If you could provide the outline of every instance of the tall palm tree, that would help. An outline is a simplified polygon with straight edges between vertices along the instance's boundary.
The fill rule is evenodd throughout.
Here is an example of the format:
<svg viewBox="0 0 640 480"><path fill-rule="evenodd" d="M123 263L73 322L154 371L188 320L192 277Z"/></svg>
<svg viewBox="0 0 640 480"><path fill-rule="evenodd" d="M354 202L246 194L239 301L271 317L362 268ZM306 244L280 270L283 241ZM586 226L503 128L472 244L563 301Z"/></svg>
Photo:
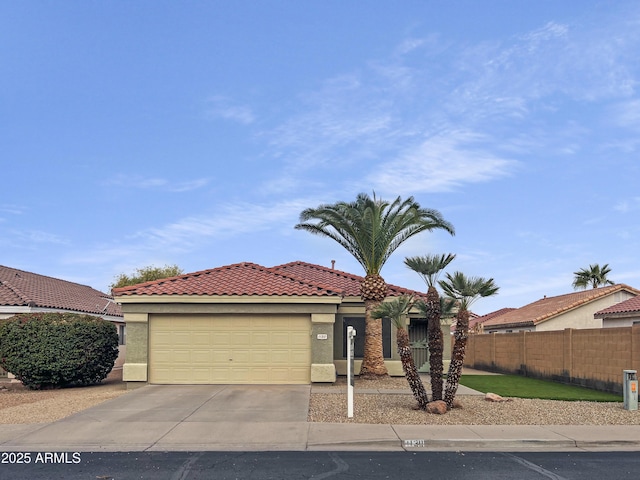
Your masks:
<svg viewBox="0 0 640 480"><path fill-rule="evenodd" d="M574 289L585 289L589 286L595 289L600 286L612 285L616 284L607 278L607 276L611 271L608 264L604 264L601 268L599 264L590 264L589 268L584 268L574 273L574 278L573 285Z"/></svg>
<svg viewBox="0 0 640 480"><path fill-rule="evenodd" d="M383 302L371 312L374 319L390 318L397 330L397 345L399 354L404 372L412 392L418 403L419 409L426 410L429 401L428 395L415 364L412 356L409 336L405 324L405 317L412 305L412 298L408 296L402 296L388 302Z"/></svg>
<svg viewBox="0 0 640 480"><path fill-rule="evenodd" d="M425 301L417 302L416 306L427 319L427 330L430 372L432 395L433 400L442 400L443 386L443 360L444 340L440 322L441 318L440 298L436 286L439 275L455 258L454 254L429 255L410 257L405 258L405 264L423 278L428 288Z"/></svg>
<svg viewBox="0 0 640 480"><path fill-rule="evenodd" d="M456 272L452 275L447 272L446 279L438 282L445 294L457 302L458 310L456 317L456 328L454 334L454 344L452 354L452 359L450 364L444 398L448 408L452 408L462 369L469 332L469 309L472 303L479 298L495 295L499 289L492 278L487 280L481 277L466 277L462 272Z"/></svg>
<svg viewBox="0 0 640 480"><path fill-rule="evenodd" d="M454 235L454 227L436 210L422 208L411 196L404 201L398 196L392 203L361 192L353 202L338 202L334 204L323 204L316 208L305 209L300 215L300 222L295 228L331 238L352 254L365 270L365 276L360 286L360 291L365 307L365 330L364 353L360 375L364 377L374 377L388 373L384 364L381 321L374 320L370 312L383 301L387 292L387 285L380 273L383 266L389 257L404 241L421 232L442 229Z"/></svg>

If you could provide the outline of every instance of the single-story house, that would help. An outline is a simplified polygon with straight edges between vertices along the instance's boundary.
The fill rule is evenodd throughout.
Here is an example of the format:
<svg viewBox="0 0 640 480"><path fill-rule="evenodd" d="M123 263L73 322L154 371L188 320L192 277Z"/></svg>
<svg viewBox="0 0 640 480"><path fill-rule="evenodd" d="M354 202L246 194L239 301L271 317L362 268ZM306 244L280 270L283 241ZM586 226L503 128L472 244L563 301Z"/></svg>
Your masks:
<svg viewBox="0 0 640 480"><path fill-rule="evenodd" d="M515 308L506 307L495 311L481 316L477 316L469 321L469 327L470 333L479 334L484 332L484 323L487 321L509 312L515 310Z"/></svg>
<svg viewBox="0 0 640 480"><path fill-rule="evenodd" d="M234 383L279 384L307 384L313 382L334 382L337 375L346 374L346 354L345 333L348 325L356 328L355 367L358 372L363 352L364 328L364 305L358 291L362 277L335 269L303 262L294 262L269 268L252 263L240 263L112 290L114 297L121 306L127 327L127 356L122 378L133 386L145 383L162 384L230 384ZM396 347L396 335L389 319L383 319L383 346L386 365L391 375L403 375ZM426 326L413 311L409 316L414 334L426 336ZM392 297L404 294L422 295L414 291L390 285L388 295Z"/></svg>
<svg viewBox="0 0 640 480"><path fill-rule="evenodd" d="M625 327L632 326L636 324L640 324L640 296L636 296L595 313L594 318L602 319L603 327Z"/></svg>
<svg viewBox="0 0 640 480"><path fill-rule="evenodd" d="M67 312L94 315L117 324L120 341L120 355L115 365L124 364L125 346L125 326L122 312L120 306L115 303L112 296L87 286L55 278L0 265L0 319L5 319L20 313L45 312Z"/></svg>
<svg viewBox="0 0 640 480"><path fill-rule="evenodd" d="M583 290L563 295L544 298L532 303L496 316L483 322L484 333L505 333L527 331L538 331L561 330L568 328L578 329L599 328L615 325L606 321L602 317L596 318L595 313L607 308L638 296L640 291L625 284L618 284L599 288Z"/></svg>

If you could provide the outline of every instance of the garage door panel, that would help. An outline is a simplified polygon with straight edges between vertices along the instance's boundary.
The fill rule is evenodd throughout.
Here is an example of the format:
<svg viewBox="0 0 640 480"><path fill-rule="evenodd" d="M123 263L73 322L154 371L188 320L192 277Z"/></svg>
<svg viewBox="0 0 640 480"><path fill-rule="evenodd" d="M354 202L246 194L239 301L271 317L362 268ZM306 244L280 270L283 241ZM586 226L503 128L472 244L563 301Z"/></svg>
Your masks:
<svg viewBox="0 0 640 480"><path fill-rule="evenodd" d="M207 332L197 332L192 335L192 345L199 346L204 346L209 347L212 342L212 335Z"/></svg>
<svg viewBox="0 0 640 480"><path fill-rule="evenodd" d="M282 316L266 315L258 317L243 315L216 316L196 315L172 316L164 315L153 315L150 320L150 356L149 377L151 383L213 384L248 383L295 383L308 384L310 380L311 344L309 316Z"/></svg>
<svg viewBox="0 0 640 480"><path fill-rule="evenodd" d="M250 364L268 364L270 361L270 354L269 350L252 350L251 353Z"/></svg>
<svg viewBox="0 0 640 480"><path fill-rule="evenodd" d="M191 351L189 350L173 350L171 357L171 361L175 362L176 363L191 363Z"/></svg>
<svg viewBox="0 0 640 480"><path fill-rule="evenodd" d="M195 383L199 383L206 382L209 380L210 376L210 369L208 368L194 368L192 371L193 379Z"/></svg>
<svg viewBox="0 0 640 480"><path fill-rule="evenodd" d="M251 332L234 332L232 336L232 346L241 346L245 347L251 344Z"/></svg>
<svg viewBox="0 0 640 480"><path fill-rule="evenodd" d="M214 346L221 346L225 347L231 345L231 332L219 332L217 331L211 334L211 344Z"/></svg>
<svg viewBox="0 0 640 480"><path fill-rule="evenodd" d="M287 364L291 363L291 352L288 350L272 350L271 355L271 362L275 364Z"/></svg>
<svg viewBox="0 0 640 480"><path fill-rule="evenodd" d="M225 364L232 359L232 354L230 350L221 350L214 349L212 352L212 364L214 365Z"/></svg>
<svg viewBox="0 0 640 480"><path fill-rule="evenodd" d="M213 352L208 349L206 350L193 350L192 354L191 359L194 365L203 364L208 367L212 362L213 360Z"/></svg>
<svg viewBox="0 0 640 480"><path fill-rule="evenodd" d="M267 332L252 332L251 337L251 345L257 347L270 345L270 334Z"/></svg>
<svg viewBox="0 0 640 480"><path fill-rule="evenodd" d="M171 345L175 345L188 346L192 344L191 337L191 333L187 332L174 332L173 337L169 341Z"/></svg>

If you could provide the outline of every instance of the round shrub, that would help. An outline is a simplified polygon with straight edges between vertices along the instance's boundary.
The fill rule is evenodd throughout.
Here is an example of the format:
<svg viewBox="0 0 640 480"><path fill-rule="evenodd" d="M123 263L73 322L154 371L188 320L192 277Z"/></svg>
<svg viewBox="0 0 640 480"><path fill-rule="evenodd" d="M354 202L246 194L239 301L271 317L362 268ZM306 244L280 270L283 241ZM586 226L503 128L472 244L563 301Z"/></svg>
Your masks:
<svg viewBox="0 0 640 480"><path fill-rule="evenodd" d="M89 385L101 382L112 369L118 354L118 336L116 326L112 323L95 316L69 313L51 312L19 314L3 321L0 325L0 365L31 389L54 388Z"/></svg>

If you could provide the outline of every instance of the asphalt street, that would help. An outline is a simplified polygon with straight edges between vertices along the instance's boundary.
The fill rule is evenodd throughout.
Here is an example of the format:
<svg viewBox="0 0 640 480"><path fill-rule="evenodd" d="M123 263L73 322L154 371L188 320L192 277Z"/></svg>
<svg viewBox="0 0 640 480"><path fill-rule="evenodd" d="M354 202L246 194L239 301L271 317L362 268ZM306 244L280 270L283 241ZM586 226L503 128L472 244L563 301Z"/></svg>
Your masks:
<svg viewBox="0 0 640 480"><path fill-rule="evenodd" d="M280 479L289 480L393 479L430 478L458 480L463 479L575 480L604 479L611 480L637 478L640 467L640 458L637 452L495 452L248 452L192 452L68 453L63 456L45 455L34 452L29 453L30 460L27 464L23 452L22 463L16 463L17 456L2 458L9 463L0 463L0 478L16 480L64 479L101 480L147 479L160 480L255 480Z"/></svg>

